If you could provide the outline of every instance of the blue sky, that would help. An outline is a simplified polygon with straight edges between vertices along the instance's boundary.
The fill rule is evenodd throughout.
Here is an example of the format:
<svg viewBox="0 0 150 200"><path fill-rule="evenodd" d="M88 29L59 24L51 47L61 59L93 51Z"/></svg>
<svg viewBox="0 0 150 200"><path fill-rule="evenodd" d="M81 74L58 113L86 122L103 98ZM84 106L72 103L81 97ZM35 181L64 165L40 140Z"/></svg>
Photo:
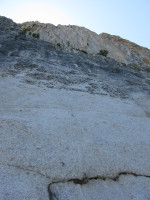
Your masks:
<svg viewBox="0 0 150 200"><path fill-rule="evenodd" d="M150 49L150 0L100 0L90 0L92 1L84 0L0 0L0 15L2 15L11 18L16 22L32 21L37 20L41 22L56 24L72 24L76 25L83 26L99 34L103 32L109 33L113 35L118 35L124 38L146 47Z"/></svg>

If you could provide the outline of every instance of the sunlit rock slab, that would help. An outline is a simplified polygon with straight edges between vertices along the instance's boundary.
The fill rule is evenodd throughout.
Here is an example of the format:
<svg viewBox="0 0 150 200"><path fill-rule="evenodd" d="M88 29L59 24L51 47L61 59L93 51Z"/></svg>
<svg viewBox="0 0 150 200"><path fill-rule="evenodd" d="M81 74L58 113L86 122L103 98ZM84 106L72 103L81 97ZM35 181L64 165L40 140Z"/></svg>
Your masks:
<svg viewBox="0 0 150 200"><path fill-rule="evenodd" d="M51 181L58 180L65 180L73 178L81 178L85 174L89 177L98 176L107 176L111 177L120 172L131 172L139 174L150 175L150 161L149 157L150 153L150 119L146 114L143 108L139 106L133 101L125 99L113 98L109 96L92 95L87 93L52 89L25 84L18 78L6 77L0 80L1 89L0 94L1 99L0 104L0 162L4 165L13 165L30 170L37 171L49 177Z"/></svg>
<svg viewBox="0 0 150 200"><path fill-rule="evenodd" d="M51 190L51 195L53 200L65 200L63 199L72 200L113 200L111 199L120 200L146 200L150 199L150 178L142 177L137 177L126 175L128 176L121 176L118 181L108 180L109 179L103 180L94 180L90 181L86 184L85 185L75 184L71 182L53 184L50 188Z"/></svg>
<svg viewBox="0 0 150 200"><path fill-rule="evenodd" d="M30 171L16 166L4 166L0 165L0 199L3 200L13 200L11 199L18 200L44 200L49 200L49 194L47 188L47 179L39 174L35 172Z"/></svg>

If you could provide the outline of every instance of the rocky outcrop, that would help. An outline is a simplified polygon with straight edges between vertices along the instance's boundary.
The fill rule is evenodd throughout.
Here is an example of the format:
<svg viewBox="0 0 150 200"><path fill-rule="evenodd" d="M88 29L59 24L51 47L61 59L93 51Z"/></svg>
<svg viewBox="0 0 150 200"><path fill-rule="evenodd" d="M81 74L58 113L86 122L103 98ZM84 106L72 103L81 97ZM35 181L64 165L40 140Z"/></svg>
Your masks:
<svg viewBox="0 0 150 200"><path fill-rule="evenodd" d="M117 36L113 36L105 33L103 33L99 35L83 27L76 26L72 25L67 26L61 25L55 26L51 24L44 24L36 21L34 22L28 22L21 24L22 29L26 31L26 32L30 34L37 33L40 35L40 39L62 47L70 51L82 51L86 53L93 54L99 54L100 50L107 50L108 52L108 57L112 58L120 62L121 63L130 64L132 68L133 67L141 68L144 67L150 67L150 50L146 48L144 48L131 42L121 38Z"/></svg>
<svg viewBox="0 0 150 200"><path fill-rule="evenodd" d="M13 39L13 38L18 36L19 34L23 32L19 25L13 22L12 20L5 17L0 16L0 41L9 39Z"/></svg>
<svg viewBox="0 0 150 200"><path fill-rule="evenodd" d="M100 55L86 54L80 51L76 52L68 52L59 46L38 39L37 34L33 37L21 31L17 24L8 19L1 17L0 22L1 31L0 34L0 200L18 200L22 199L35 200L73 200L109 199L124 200L130 199L137 200L149 199L150 195L150 122L150 73L125 66L114 60ZM12 24L13 29L9 29L9 24Z"/></svg>
<svg viewBox="0 0 150 200"><path fill-rule="evenodd" d="M146 48L140 46L134 43L127 40L123 39L122 38L118 36L114 36L109 34L104 33L100 35L103 39L108 45L109 46L111 46L111 44L115 45L117 48L118 49L123 53L124 57L124 62L128 64L132 64L142 66L149 66L150 68L150 50Z"/></svg>

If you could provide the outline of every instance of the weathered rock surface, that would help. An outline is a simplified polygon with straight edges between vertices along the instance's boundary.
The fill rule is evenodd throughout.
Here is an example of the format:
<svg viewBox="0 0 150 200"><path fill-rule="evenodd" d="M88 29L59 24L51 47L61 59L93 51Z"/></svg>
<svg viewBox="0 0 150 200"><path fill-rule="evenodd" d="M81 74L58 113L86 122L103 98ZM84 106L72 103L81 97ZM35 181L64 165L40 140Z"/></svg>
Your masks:
<svg viewBox="0 0 150 200"><path fill-rule="evenodd" d="M139 71L120 64L113 59L85 54L81 52L75 53L67 52L60 48L46 42L32 38L28 35L22 33L17 25L13 24L18 28L14 32L14 37L11 37L11 31L7 32L7 38L4 37L6 31L1 31L0 48L0 199L14 199L18 200L23 199L44 200L53 199L103 199L150 199L150 162L149 158L150 152L150 74L145 71ZM13 22L7 19L6 26ZM4 23L3 18L0 17L0 23Z"/></svg>
<svg viewBox="0 0 150 200"><path fill-rule="evenodd" d="M67 26L61 25L55 26L52 24L44 24L36 21L34 22L26 22L22 24L21 23L21 28L26 31L26 32L31 34L35 33L39 33L40 37L40 39L62 47L69 51L74 50L86 52L92 54L96 54L100 52L98 51L105 49L109 51L108 55L111 59L112 58L121 63L130 64L132 68L133 67L141 68L146 67L150 68L150 50L146 48L144 48L136 44L117 36L113 36L105 33L103 33L99 35L83 27L75 26L71 25Z"/></svg>
<svg viewBox="0 0 150 200"><path fill-rule="evenodd" d="M99 199L110 200L114 199L117 200L131 200L135 199L142 200L146 199L148 200L150 197L150 189L149 187L150 183L150 179L145 177L136 177L129 175L125 175L127 176L122 176L116 181L107 179L105 180L92 180L87 184L82 185L78 184L74 184L70 182L68 183L63 183L53 184L51 187L52 192L51 195L53 199L58 200L56 199L62 200L66 199L77 200L101 200Z"/></svg>
<svg viewBox="0 0 150 200"><path fill-rule="evenodd" d="M12 21L12 20L5 17L0 16L0 41L2 41L16 37L22 32L23 32L21 28L18 26L20 25L18 25Z"/></svg>
<svg viewBox="0 0 150 200"><path fill-rule="evenodd" d="M1 162L0 167L0 199L3 200L12 200L10 199L19 200L23 199L30 200L49 200L49 196L48 192L47 187L48 182L46 178L42 176L37 173L27 170L18 166L4 165Z"/></svg>

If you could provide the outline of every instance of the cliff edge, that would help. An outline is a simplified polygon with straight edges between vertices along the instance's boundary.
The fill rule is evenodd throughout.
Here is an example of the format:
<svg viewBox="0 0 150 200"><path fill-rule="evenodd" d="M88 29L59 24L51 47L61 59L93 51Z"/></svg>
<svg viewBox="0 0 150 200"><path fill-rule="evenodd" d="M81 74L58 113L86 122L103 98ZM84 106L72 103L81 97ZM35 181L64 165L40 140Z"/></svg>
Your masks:
<svg viewBox="0 0 150 200"><path fill-rule="evenodd" d="M61 25L55 26L52 24L46 24L37 21L33 22L26 22L22 24L21 23L21 28L28 34L35 34L33 33L39 34L39 38L42 40L49 42L55 45L58 45L69 51L82 51L86 53L93 54L99 54L101 50L107 50L108 52L108 57L112 58L121 63L123 63L131 65L131 67L142 68L147 67L145 68L150 67L150 50L146 48L140 46L134 43L124 39L118 36L114 36L106 33L103 33L99 35L83 27L76 26L72 25L64 26L66 25Z"/></svg>

